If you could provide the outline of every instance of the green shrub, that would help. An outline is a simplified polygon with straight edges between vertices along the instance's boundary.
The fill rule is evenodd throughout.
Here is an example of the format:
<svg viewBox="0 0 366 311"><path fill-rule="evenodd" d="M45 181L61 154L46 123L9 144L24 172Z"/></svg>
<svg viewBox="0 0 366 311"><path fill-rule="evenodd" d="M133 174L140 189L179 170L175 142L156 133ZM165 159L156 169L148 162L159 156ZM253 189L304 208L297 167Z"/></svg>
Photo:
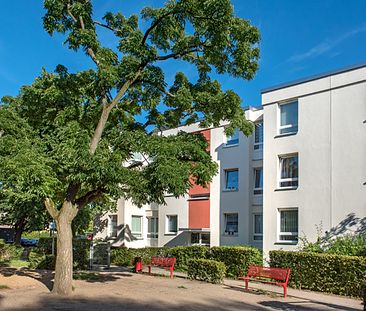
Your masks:
<svg viewBox="0 0 366 311"><path fill-rule="evenodd" d="M362 293L362 283L366 281L366 257L347 256L328 254L319 254L307 252L270 251L270 267L277 267L291 268L291 274L289 283L292 287L352 296L357 296L361 297Z"/></svg>
<svg viewBox="0 0 366 311"><path fill-rule="evenodd" d="M23 252L23 247L10 244L6 244L4 240L0 239L0 260L4 260L8 261L13 260L17 260L21 259L21 256Z"/></svg>
<svg viewBox="0 0 366 311"><path fill-rule="evenodd" d="M111 251L111 263L115 265L122 266L130 266L134 265L134 257L140 257L144 264L150 263L152 256L166 256L165 248L156 248L152 247L140 248L135 248L137 249L131 248L122 247L118 248L113 248Z"/></svg>
<svg viewBox="0 0 366 311"><path fill-rule="evenodd" d="M48 269L53 270L55 265L51 263L54 259L52 255L52 238L40 238L37 249L36 247L31 251L30 258L30 265L32 268L43 269ZM89 257L90 241L83 239L73 239L73 265L74 269L79 270L84 270L88 268L89 261ZM55 254L57 254L57 240L55 237Z"/></svg>
<svg viewBox="0 0 366 311"><path fill-rule="evenodd" d="M302 243L300 250L305 252L309 252L324 253L341 255L354 256L366 256L366 234L353 235L347 235L339 236L335 238L330 238L326 236L322 237L318 228L318 237L316 242L311 242L305 237L301 237L299 238Z"/></svg>
<svg viewBox="0 0 366 311"><path fill-rule="evenodd" d="M226 265L226 276L231 277L236 277L246 275L249 265L262 265L262 255L260 251L256 248L247 246L222 246L218 247L212 247L210 254L210 259L222 262Z"/></svg>
<svg viewBox="0 0 366 311"><path fill-rule="evenodd" d="M212 283L222 283L225 276L226 271L226 267L224 263L213 260L203 259L189 259L188 262L188 277L191 279L195 279L204 281Z"/></svg>
<svg viewBox="0 0 366 311"><path fill-rule="evenodd" d="M174 257L177 259L176 263L175 267L176 265L177 270L183 271L187 271L188 269L188 261L191 259L209 259L210 248L206 246L178 246L168 249L166 252L168 257Z"/></svg>

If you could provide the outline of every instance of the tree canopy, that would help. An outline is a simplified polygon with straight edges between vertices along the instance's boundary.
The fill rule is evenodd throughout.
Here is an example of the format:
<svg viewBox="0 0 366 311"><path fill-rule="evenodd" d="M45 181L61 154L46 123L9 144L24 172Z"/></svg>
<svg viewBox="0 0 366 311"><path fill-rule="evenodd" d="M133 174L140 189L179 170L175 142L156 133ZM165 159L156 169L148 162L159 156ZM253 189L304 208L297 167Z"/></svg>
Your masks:
<svg viewBox="0 0 366 311"><path fill-rule="evenodd" d="M80 209L92 202L100 202L113 205L117 198L124 197L139 205L151 202L164 203L164 193L168 192L178 196L184 195L191 186L191 180L204 187L216 173L217 167L207 152L207 143L202 136L180 132L174 136L159 135L163 129L176 127L183 122L189 125L198 121L201 127L218 126L224 121L228 123L226 130L229 135L237 127L246 135L251 133L253 125L246 120L239 96L232 90L223 90L218 80L213 79L213 74L226 74L235 78L252 79L258 67L259 49L259 31L248 22L234 15L233 6L229 0L168 0L162 8L145 7L138 15L125 16L121 13L106 12L102 21L94 20L92 0L43 0L46 11L43 21L44 29L51 35L57 32L65 35L67 47L76 51L81 50L95 63L90 69L72 73L63 65L58 65L54 72L43 71L31 85L23 87L16 98L4 97L0 114L0 160L2 172L1 176L4 188L11 184L7 167L14 166L14 176L18 176L17 170L24 169L24 183L31 183L31 192L45 199L46 208L55 219L67 214L70 223ZM199 78L194 81L182 72L177 72L172 84L168 85L161 63L174 60L184 61L196 69ZM103 45L98 35L99 27L108 30L116 37L118 44L113 49ZM141 163L129 161L134 153L141 153L145 160Z"/></svg>

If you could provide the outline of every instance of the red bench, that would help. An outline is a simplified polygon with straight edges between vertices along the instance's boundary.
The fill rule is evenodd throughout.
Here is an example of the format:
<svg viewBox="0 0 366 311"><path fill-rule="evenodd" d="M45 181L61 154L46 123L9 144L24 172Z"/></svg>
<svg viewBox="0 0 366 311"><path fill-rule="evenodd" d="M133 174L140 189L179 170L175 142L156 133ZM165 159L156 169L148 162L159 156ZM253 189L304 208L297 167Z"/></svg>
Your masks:
<svg viewBox="0 0 366 311"><path fill-rule="evenodd" d="M238 277L246 282L246 290L248 290L248 281L250 280L282 286L284 290L284 297L288 296L287 295L287 287L291 271L291 269L287 268L277 268L258 266L250 266L248 270L247 276Z"/></svg>
<svg viewBox="0 0 366 311"><path fill-rule="evenodd" d="M170 277L173 278L173 276L174 266L176 262L176 258L174 257L155 257L153 256L149 265L148 264L149 274L151 274L151 268L154 267L164 268L165 270L169 270L170 272Z"/></svg>

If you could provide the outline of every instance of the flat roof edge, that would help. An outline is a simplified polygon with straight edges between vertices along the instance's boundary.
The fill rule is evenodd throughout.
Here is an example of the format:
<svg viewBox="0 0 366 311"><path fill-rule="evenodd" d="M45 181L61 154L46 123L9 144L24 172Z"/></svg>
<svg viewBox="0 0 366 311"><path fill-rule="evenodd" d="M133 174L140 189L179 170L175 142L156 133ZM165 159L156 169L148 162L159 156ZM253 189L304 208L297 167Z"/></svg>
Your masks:
<svg viewBox="0 0 366 311"><path fill-rule="evenodd" d="M350 71L356 70L361 68L366 67L366 61L363 62L338 69L329 71L304 78L297 79L292 81L279 84L271 87L265 88L261 90L261 94L267 93L273 91L293 86L304 83L323 78L334 75L339 74Z"/></svg>

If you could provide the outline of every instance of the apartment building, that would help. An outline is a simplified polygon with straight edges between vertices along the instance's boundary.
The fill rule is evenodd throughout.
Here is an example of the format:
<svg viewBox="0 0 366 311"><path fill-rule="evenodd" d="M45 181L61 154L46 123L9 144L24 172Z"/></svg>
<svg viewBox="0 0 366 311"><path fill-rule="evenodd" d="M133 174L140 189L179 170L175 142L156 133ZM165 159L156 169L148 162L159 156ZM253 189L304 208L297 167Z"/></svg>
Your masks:
<svg viewBox="0 0 366 311"><path fill-rule="evenodd" d="M224 132L225 124L219 127L203 129L196 124L165 130L162 135L174 135L181 131L193 133L201 133L208 141L210 154L219 167L219 171L207 188L193 185L188 194L179 198L167 194L165 198L166 204L162 205L151 204L139 208L135 206L128 200L120 199L117 204L116 212L105 214L95 221L96 238L108 238L114 246L140 247L149 246L203 245L235 245L244 244L251 245L261 248L263 238L262 213L263 191L263 126L261 109L250 108L245 111L247 119L255 123L255 132L249 137L244 136L240 131L236 131L233 136L227 137ZM135 161L143 160L136 155Z"/></svg>
<svg viewBox="0 0 366 311"><path fill-rule="evenodd" d="M317 240L318 229L330 237L346 233L366 231L366 64L364 64L273 87L262 91L262 102L264 118L264 200L263 210L264 220L264 243L263 248L265 253L272 249L296 250L298 246L298 238L305 237L311 241Z"/></svg>
<svg viewBox="0 0 366 311"><path fill-rule="evenodd" d="M179 130L194 133L201 132L209 143L210 153L220 170L207 189L194 185L186 196L178 198L166 194L166 205L151 204L139 208L122 199L118 201L116 212L103 215L96 222L96 237L109 239L113 246L143 247L149 246L202 245L250 245L263 248L265 257L271 249L297 250L299 246L299 238L304 237L315 242L320 229L330 237L345 233L366 231L366 64L363 64L262 90L262 109L251 108L246 110L246 117L255 124L255 132L248 138L238 131L232 137L226 137L224 130L225 124L216 128L201 129L195 124L164 131L162 135L175 135ZM144 160L135 155L137 161Z"/></svg>

